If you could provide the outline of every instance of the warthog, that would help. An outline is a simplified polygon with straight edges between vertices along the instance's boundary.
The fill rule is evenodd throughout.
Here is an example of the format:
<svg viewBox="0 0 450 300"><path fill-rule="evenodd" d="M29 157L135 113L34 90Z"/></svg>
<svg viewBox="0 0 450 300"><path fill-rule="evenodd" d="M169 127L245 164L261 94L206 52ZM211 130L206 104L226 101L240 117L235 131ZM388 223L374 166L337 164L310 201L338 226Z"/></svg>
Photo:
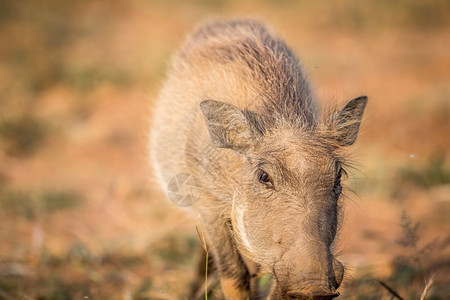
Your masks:
<svg viewBox="0 0 450 300"><path fill-rule="evenodd" d="M165 189L177 174L189 174L189 183L201 192L192 207L201 218L218 273L225 299L247 299L253 297L249 287L254 265L258 266L259 273L270 273L274 279L270 295L271 299L331 299L339 295L337 290L342 280L344 271L343 265L333 256L332 247L336 235L341 203L341 176L344 172L346 157L345 148L355 142L367 100L364 96L353 99L341 108L319 115L316 101L297 58L279 37L261 23L251 20L234 20L225 22L215 22L200 27L190 36L175 59L167 80L155 105L151 138L151 155L154 159L155 173Z"/></svg>

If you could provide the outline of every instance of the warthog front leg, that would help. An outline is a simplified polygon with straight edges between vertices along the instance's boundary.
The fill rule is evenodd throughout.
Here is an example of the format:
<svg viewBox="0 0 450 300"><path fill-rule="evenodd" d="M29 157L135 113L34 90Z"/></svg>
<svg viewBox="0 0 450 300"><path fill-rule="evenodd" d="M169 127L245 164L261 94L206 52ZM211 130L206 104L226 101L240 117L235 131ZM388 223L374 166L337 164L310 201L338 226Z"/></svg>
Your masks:
<svg viewBox="0 0 450 300"><path fill-rule="evenodd" d="M210 247L218 270L222 289L225 299L236 300L245 300L250 299L250 274L245 264L234 243L228 221L226 220L218 221L222 218L218 216L211 218L211 215L207 215L203 219L206 224L206 229Z"/></svg>

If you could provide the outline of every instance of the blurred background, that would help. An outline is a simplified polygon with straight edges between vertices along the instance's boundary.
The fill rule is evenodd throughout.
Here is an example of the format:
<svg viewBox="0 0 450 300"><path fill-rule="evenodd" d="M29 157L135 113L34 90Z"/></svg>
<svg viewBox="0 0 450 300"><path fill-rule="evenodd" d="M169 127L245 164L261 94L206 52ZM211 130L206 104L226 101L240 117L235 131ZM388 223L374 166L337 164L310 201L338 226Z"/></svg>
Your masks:
<svg viewBox="0 0 450 300"><path fill-rule="evenodd" d="M152 178L147 152L150 109L170 64L170 60L188 32L198 23L216 18L252 16L271 24L299 56L323 106L363 95L370 97L354 156L358 171L352 171L346 183L354 192L349 195L337 248L348 269L341 295L342 299L392 299L394 292L405 299L419 299L428 279L436 273L426 299L449 299L450 289L450 2L446 0L352 1L227 1L223 0L165 1L100 1L25 0L21 1L0 1L0 299L185 299L196 268L198 238L195 228L197 223L168 201Z"/></svg>

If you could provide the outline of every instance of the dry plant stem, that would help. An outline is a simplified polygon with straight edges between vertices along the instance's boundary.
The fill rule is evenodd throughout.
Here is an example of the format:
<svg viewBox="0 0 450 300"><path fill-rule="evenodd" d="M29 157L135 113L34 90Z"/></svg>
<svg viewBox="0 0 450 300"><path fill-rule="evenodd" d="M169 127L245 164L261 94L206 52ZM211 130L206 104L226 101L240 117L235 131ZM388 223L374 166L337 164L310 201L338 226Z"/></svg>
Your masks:
<svg viewBox="0 0 450 300"><path fill-rule="evenodd" d="M392 296L400 300L404 300L404 298L403 298L392 288L384 282L379 280L376 281L388 291L392 294Z"/></svg>
<svg viewBox="0 0 450 300"><path fill-rule="evenodd" d="M205 288L205 300L209 299L208 298L208 266L209 254L209 250L208 246L206 242L203 226L203 224L201 221L201 226L200 230L196 225L196 229L202 246L206 253L205 266L205 284L204 282Z"/></svg>
<svg viewBox="0 0 450 300"><path fill-rule="evenodd" d="M206 253L205 266L205 300L209 299L208 298L208 293L207 295L208 289L208 260L209 256L207 251Z"/></svg>
<svg viewBox="0 0 450 300"><path fill-rule="evenodd" d="M430 277L422 293L420 300L424 300L428 292L432 285L437 274L438 273L433 273Z"/></svg>
<svg viewBox="0 0 450 300"><path fill-rule="evenodd" d="M416 261L418 266L419 271L419 275L422 282L425 282L425 278L423 269L421 257L419 249L418 250L417 246L414 246L415 258Z"/></svg>
<svg viewBox="0 0 450 300"><path fill-rule="evenodd" d="M196 296L192 299L202 299L203 297L204 290L209 291L207 290L212 290L213 288L219 284L217 276L212 276L208 281L208 285L207 287L203 287L204 283L203 284L199 289L195 295Z"/></svg>

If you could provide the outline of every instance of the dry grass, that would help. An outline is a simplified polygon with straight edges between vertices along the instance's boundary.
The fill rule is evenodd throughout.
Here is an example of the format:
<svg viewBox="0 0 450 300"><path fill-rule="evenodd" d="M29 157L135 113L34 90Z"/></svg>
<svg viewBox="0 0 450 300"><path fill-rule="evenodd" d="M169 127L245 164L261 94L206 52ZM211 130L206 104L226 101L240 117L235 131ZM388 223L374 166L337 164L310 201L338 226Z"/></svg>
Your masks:
<svg viewBox="0 0 450 300"><path fill-rule="evenodd" d="M424 288L420 298L420 300L424 300L428 293L432 285L437 274L438 273L433 273L430 277Z"/></svg>
<svg viewBox="0 0 450 300"><path fill-rule="evenodd" d="M204 294L205 300L209 299L208 298L208 286L209 288L208 281L208 275L209 275L208 271L208 267L209 263L208 264L209 259L209 255L210 251L209 246L206 241L205 230L202 222L200 226L196 226L197 233L199 238L200 244L205 252L205 254L206 252L204 266L205 264L205 275L204 290Z"/></svg>

